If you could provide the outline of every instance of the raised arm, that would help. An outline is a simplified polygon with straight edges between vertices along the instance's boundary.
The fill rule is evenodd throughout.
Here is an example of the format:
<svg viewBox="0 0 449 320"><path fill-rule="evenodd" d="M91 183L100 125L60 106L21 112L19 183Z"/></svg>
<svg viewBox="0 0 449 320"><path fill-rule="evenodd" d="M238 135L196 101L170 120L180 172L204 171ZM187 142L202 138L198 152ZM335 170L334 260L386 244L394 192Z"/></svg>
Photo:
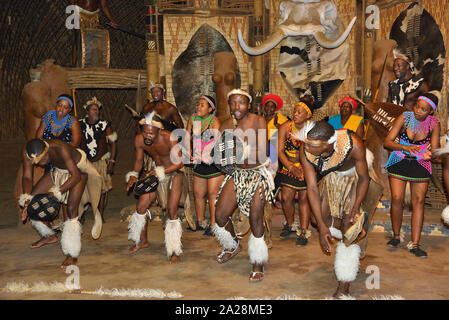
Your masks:
<svg viewBox="0 0 449 320"><path fill-rule="evenodd" d="M184 128L184 124L180 115L177 108L173 106L171 120L175 123L178 128Z"/></svg>
<svg viewBox="0 0 449 320"><path fill-rule="evenodd" d="M60 147L60 150L61 156L64 162L66 167L70 174L70 176L65 183L61 186L60 186L59 190L62 194L64 193L77 184L81 179L81 173L72 157L69 147L65 146L67 147Z"/></svg>
<svg viewBox="0 0 449 320"><path fill-rule="evenodd" d="M114 19L107 4L107 0L101 0L101 6L102 10L111 23L111 24L115 29L118 25L118 24Z"/></svg>

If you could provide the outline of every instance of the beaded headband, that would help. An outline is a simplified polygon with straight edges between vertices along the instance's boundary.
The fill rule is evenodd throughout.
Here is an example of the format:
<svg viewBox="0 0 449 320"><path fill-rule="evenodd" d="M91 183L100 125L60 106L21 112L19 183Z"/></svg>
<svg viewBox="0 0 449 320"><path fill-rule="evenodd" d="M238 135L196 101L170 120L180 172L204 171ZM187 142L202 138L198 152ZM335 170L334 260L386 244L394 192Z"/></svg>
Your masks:
<svg viewBox="0 0 449 320"><path fill-rule="evenodd" d="M435 103L430 99L427 97L423 96L419 96L417 100L417 101L422 100L428 103L433 109L433 111L436 111L437 107Z"/></svg>
<svg viewBox="0 0 449 320"><path fill-rule="evenodd" d="M203 99L207 101L214 111L216 108L216 107L214 103L213 103L211 99L204 95L203 95L199 98L202 99Z"/></svg>

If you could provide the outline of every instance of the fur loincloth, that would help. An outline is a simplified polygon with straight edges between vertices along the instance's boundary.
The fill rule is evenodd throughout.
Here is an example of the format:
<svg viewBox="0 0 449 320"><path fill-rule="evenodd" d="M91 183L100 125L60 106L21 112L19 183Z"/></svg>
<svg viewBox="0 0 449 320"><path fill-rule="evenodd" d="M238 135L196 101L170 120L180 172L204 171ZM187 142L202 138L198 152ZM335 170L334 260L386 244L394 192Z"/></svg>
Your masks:
<svg viewBox="0 0 449 320"><path fill-rule="evenodd" d="M242 169L237 167L235 171L231 174L226 175L217 195L216 202L217 203L223 188L226 183L232 178L234 179L234 188L236 196L238 208L241 213L247 216L249 216L253 198L256 191L260 186L259 193L260 199L264 199L267 201L273 201L274 183L273 178L266 165L262 165L258 167L250 169ZM263 196L263 192L265 193L265 197Z"/></svg>

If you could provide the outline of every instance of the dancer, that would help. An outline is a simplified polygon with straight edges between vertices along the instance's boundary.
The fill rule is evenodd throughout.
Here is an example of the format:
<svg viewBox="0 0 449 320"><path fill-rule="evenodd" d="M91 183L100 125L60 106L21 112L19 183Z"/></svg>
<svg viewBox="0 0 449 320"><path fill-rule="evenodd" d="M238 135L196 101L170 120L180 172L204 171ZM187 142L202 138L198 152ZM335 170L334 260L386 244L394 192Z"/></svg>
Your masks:
<svg viewBox="0 0 449 320"><path fill-rule="evenodd" d="M211 226L215 224L215 200L220 186L224 178L223 174L217 167L212 164L212 160L210 154L215 142L213 129L218 132L220 125L220 121L212 114L216 111L215 101L211 96L203 95L199 100L196 109L196 113L192 115L188 122L186 129L188 136L188 141L192 140L194 165L193 170L193 188L195 199L195 209L197 216L197 225L196 230L204 231L204 236L213 236L211 230ZM205 198L207 196L209 200L210 225L205 218Z"/></svg>
<svg viewBox="0 0 449 320"><path fill-rule="evenodd" d="M332 126L325 121L320 121L307 129L305 133L306 138L300 150L300 161L302 165L307 186L307 193L311 208L317 223L321 245L326 253L330 254L332 237L344 240L337 243L334 267L338 283L334 297L349 294L349 286L356 278L358 271L361 251L357 242L363 239L367 232L366 227L367 214L362 212L361 204L367 193L369 182L368 169L364 144L357 135L347 130L341 130L335 131ZM321 197L317 182L322 179L320 188L322 192Z"/></svg>
<svg viewBox="0 0 449 320"><path fill-rule="evenodd" d="M239 241L235 233L231 218L236 208L242 213L249 217L251 230L248 243L248 252L252 269L249 279L250 282L258 282L263 280L264 274L264 266L268 260L268 248L264 238L264 207L265 201L272 201L274 186L273 178L268 168L270 162L267 156L266 146L267 138L265 119L249 112L251 105L252 97L246 92L240 89L233 89L227 95L229 108L233 118L224 122L221 131L227 129L237 134L238 131L255 133L255 140L248 147L248 137L238 137L244 146L243 164L237 162L234 172L228 171L218 193L216 205L216 223L213 227L213 232L223 249L217 256L217 262L224 263L228 261L240 252L241 248ZM230 143L226 141L219 144L220 149L226 149ZM258 135L259 131L263 133Z"/></svg>
<svg viewBox="0 0 449 320"><path fill-rule="evenodd" d="M293 111L293 120L287 122L282 125L279 130L278 148L279 160L282 164L279 169L275 178L276 189L275 196L282 189L281 195L282 207L286 221L283 229L280 235L281 239L285 239L292 233L297 233L296 246L307 246L309 234L308 229L310 218L310 208L307 196L307 188L302 167L299 158L299 150L305 138L304 133L308 120L312 117L312 113L309 107L303 102L298 102ZM300 223L300 228L296 229L294 219L294 214L295 210L294 199L296 194L299 194L298 198Z"/></svg>
<svg viewBox="0 0 449 320"><path fill-rule="evenodd" d="M126 175L127 191L129 191L138 180L139 174L143 166L144 153L148 154L156 164L155 169L149 172L146 176L156 176L159 182L168 181L167 185L168 189L167 194L168 211L169 219L167 219L165 227L165 242L167 254L170 263L177 263L182 252L182 245L181 241L182 231L181 221L178 217L178 206L183 189L183 173L181 169L183 166L181 155L181 149L177 152L179 163L173 163L171 156L172 150L177 144L177 139L170 139L170 132L164 129L159 117L156 117L154 111L145 116L140 122L142 126L141 132L136 135L134 143L136 157L133 170ZM151 214L148 209L156 198L156 191L140 195L136 206L136 210L131 217L128 227L129 231L128 236L128 240L132 240L135 244L128 250L132 253L149 246L147 235L147 216Z"/></svg>
<svg viewBox="0 0 449 320"><path fill-rule="evenodd" d="M418 97L413 111L407 111L395 120L393 127L384 141L384 147L392 151L386 166L388 173L392 199L390 214L393 228L393 237L387 244L396 248L401 241L400 235L403 213L403 202L406 183L410 181L411 187L412 211L412 231L411 240L407 246L411 253L418 257L423 258L427 257L427 253L421 249L419 243L422 229L424 214L424 203L428 185L432 173L431 158L433 151L439 147L440 124L438 119L432 115L436 111L438 104L438 99L433 93L426 93ZM394 142L399 137L399 143Z"/></svg>

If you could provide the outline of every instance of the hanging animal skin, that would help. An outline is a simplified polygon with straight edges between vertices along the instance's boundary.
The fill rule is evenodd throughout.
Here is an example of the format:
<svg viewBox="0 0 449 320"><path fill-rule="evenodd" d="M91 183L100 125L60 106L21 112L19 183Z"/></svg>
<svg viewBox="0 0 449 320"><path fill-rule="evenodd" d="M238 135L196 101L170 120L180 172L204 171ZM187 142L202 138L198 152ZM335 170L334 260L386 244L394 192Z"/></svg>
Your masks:
<svg viewBox="0 0 449 320"><path fill-rule="evenodd" d="M355 22L355 16L345 30L340 20L335 3L331 0L322 1L316 0L297 0L295 1L283 1L280 5L280 19L274 31L260 46L254 47L247 46L242 37L241 31L238 32L239 41L243 50L250 55L259 55L267 52L281 43L278 68L287 85L294 90L298 98L307 90L310 90L315 99L315 108L320 108L346 77L350 56L349 44L345 42Z"/></svg>
<svg viewBox="0 0 449 320"><path fill-rule="evenodd" d="M443 85L444 63L446 54L443 37L441 33L438 25L430 14L417 3L412 3L409 7L398 16L393 25L390 34L390 39L395 40L398 44L400 51L411 57L414 64L414 74L422 74L429 86L430 90L436 90L441 91Z"/></svg>

